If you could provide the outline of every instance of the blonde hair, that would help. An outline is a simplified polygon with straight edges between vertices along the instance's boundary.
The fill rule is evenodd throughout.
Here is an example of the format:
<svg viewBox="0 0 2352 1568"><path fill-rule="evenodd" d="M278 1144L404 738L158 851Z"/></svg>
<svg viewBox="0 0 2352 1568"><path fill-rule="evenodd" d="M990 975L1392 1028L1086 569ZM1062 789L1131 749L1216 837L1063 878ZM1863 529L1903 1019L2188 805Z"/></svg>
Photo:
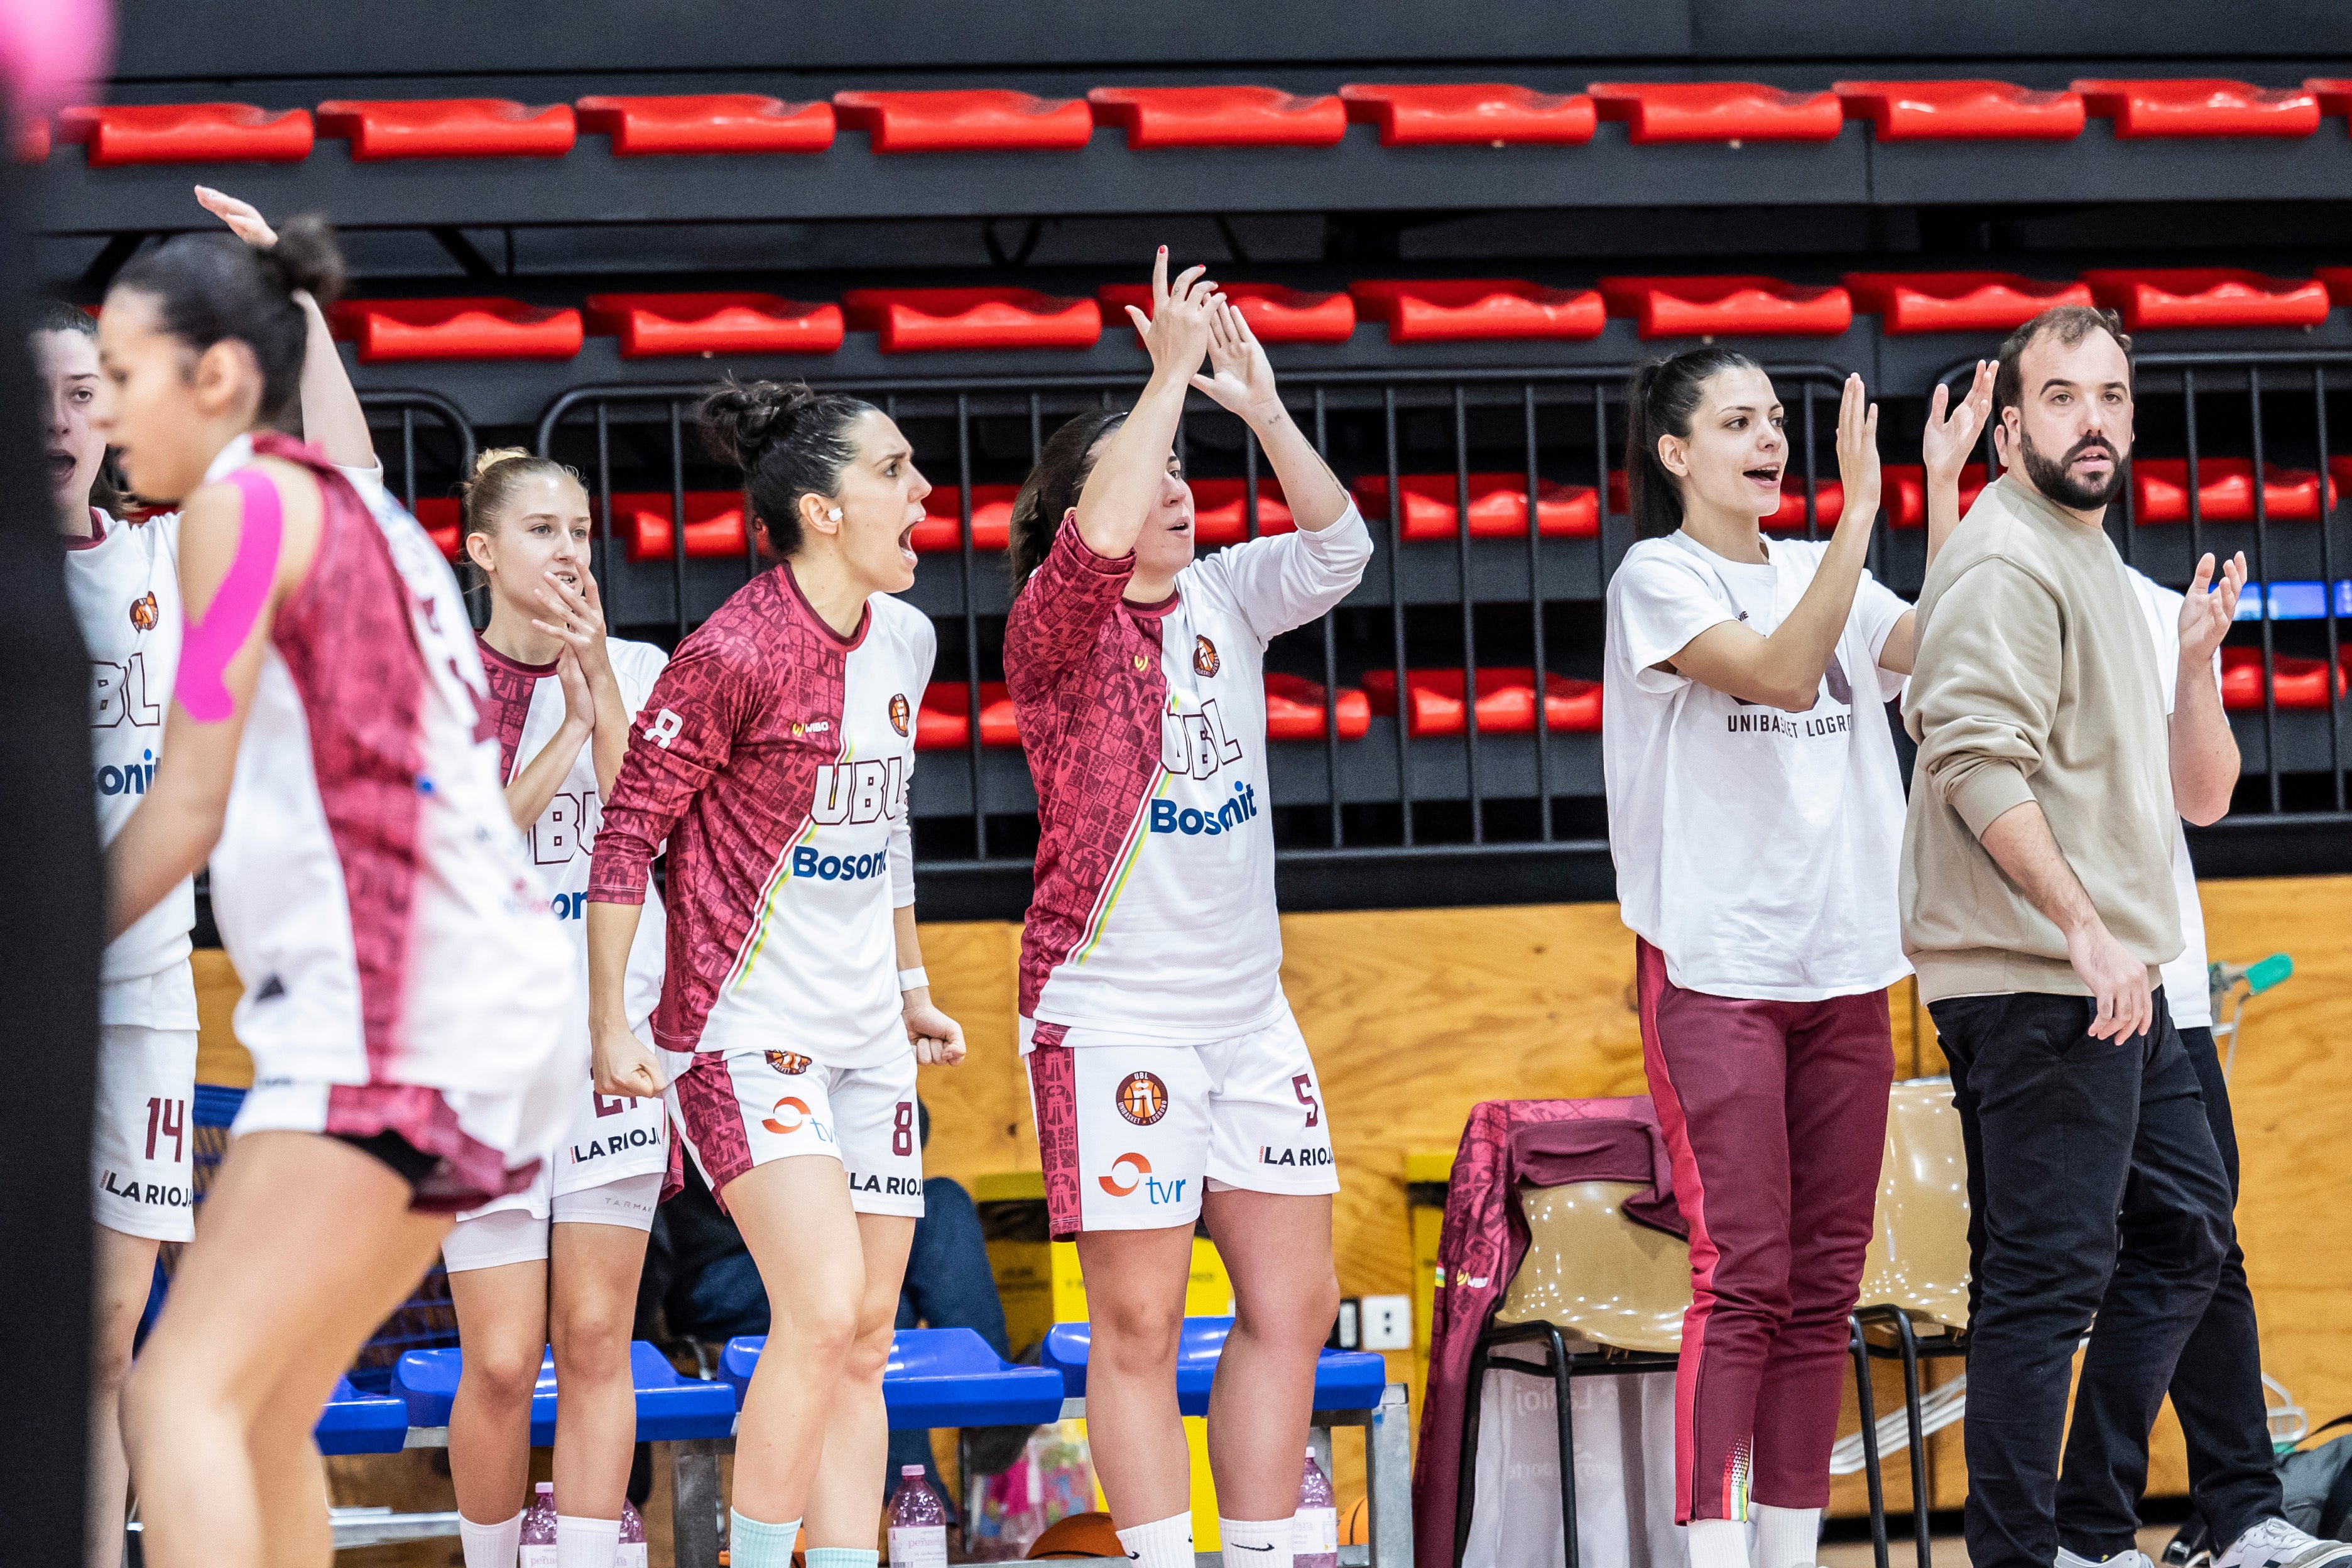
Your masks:
<svg viewBox="0 0 2352 1568"><path fill-rule="evenodd" d="M528 479L542 477L566 477L585 490L584 479L572 468L533 454L520 447L485 449L477 456L469 478L458 486L462 520L461 537L477 533L494 534L497 524L511 503L515 490Z"/></svg>

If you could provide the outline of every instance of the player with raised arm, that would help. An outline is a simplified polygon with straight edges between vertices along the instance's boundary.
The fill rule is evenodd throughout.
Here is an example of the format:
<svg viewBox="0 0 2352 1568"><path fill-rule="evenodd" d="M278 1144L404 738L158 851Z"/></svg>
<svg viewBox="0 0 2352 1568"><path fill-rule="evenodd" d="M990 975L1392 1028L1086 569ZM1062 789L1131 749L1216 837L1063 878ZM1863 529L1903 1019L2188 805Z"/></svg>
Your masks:
<svg viewBox="0 0 2352 1568"><path fill-rule="evenodd" d="M1055 432L1015 501L1004 666L1039 803L1041 835L1020 966L1019 1026L1042 1147L1053 1235L1078 1246L1093 1322L1087 1392L1091 1452L1123 1544L1143 1568L1192 1568L1189 1458L1177 1405L1174 1365L1196 1218L1204 1218L1234 1279L1236 1320L1220 1358L1208 1415L1208 1441L1227 1563L1287 1568L1318 1352L1336 1312L1330 1131L1309 1052L1282 991L1267 779L1264 654L1274 637L1323 616L1360 582L1372 548L1362 518L1282 403L1267 357L1239 312L1193 268L1171 283L1164 247L1154 262L1151 315L1129 310L1153 361L1151 378L1130 411L1086 414ZM1298 528L1194 560L1194 502L1172 448L1188 394L1196 389L1239 416L1267 454Z"/></svg>
<svg viewBox="0 0 2352 1568"><path fill-rule="evenodd" d="M131 929L210 857L214 914L246 989L235 1022L256 1073L205 1201L205 1217L126 1389L125 1423L141 1499L145 1561L156 1566L325 1560L332 1548L313 1423L363 1339L415 1285L448 1227L447 1214L528 1184L553 1148L572 1089L556 1053L567 963L499 789L496 745L479 719L486 688L455 580L424 530L373 487L356 488L319 452L271 429L294 403L310 318L297 293L329 303L341 266L323 223L299 218L265 251L215 237L180 237L131 262L109 291L99 342L112 406L101 428L141 496L185 500L179 555L186 622L162 757L140 805L109 847L111 931Z"/></svg>
<svg viewBox="0 0 2352 1568"><path fill-rule="evenodd" d="M492 611L478 638L509 809L526 837L539 887L574 945L576 983L564 1013L564 1038L576 1069L570 1131L532 1187L461 1216L442 1246L465 1358L448 1428L466 1568L513 1568L530 1459L530 1405L545 1348L551 1344L562 1400L554 1449L558 1558L563 1568L612 1568L634 1448L635 1413L629 1349L642 1263L667 1162L662 1101L595 1092L590 1079L584 907L595 828L625 753L629 729L667 659L658 647L606 637L600 590L589 567L591 510L581 479L570 468L513 447L481 453L462 495L466 556L487 584ZM625 1005L634 1026L642 1027L661 989L664 924L659 899L651 892L630 953Z"/></svg>
<svg viewBox="0 0 2352 1568"><path fill-rule="evenodd" d="M721 387L701 407L714 447L743 470L747 521L778 565L754 577L683 642L645 704L595 840L587 915L595 1088L602 1094L667 1097L678 1136L748 1243L769 1297L772 1328L739 1419L729 1547L736 1568L787 1568L804 1521L810 1568L872 1568L888 1435L881 1391L906 1261L923 1198L915 1068L962 1058L961 1028L932 1005L916 927L908 788L914 765L914 714L932 668L936 632L928 617L892 596L913 584L911 537L929 488L895 422L858 399L771 383ZM646 1048L628 1001L629 960L653 853L667 842L667 965Z"/></svg>
<svg viewBox="0 0 2352 1568"><path fill-rule="evenodd" d="M121 1395L162 1243L193 1238L190 1109L197 1059L197 1011L189 959L193 884L182 883L106 951L92 1167L98 1308L93 1357L89 1540L92 1568L113 1568L122 1552L128 1467L121 1438ZM156 767L182 640L178 513L137 514L107 470L96 319L77 307L50 303L37 315L32 339L45 394L45 446L65 542L68 589L92 665L91 760L101 833L110 839L130 818ZM357 483L372 487L379 477L365 420L316 301L299 296L306 328L299 398L305 437ZM267 249L278 237L251 205L201 185L195 198L248 244Z"/></svg>

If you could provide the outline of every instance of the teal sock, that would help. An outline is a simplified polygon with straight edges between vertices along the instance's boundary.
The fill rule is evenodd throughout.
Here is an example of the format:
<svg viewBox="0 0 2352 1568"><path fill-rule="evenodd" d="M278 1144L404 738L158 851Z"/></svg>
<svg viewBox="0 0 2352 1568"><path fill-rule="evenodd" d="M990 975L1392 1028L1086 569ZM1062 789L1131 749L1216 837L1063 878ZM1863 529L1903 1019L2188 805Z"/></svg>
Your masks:
<svg viewBox="0 0 2352 1568"><path fill-rule="evenodd" d="M878 1568L880 1553L877 1551L845 1548L812 1548L805 1552L806 1568Z"/></svg>
<svg viewBox="0 0 2352 1568"><path fill-rule="evenodd" d="M752 1520L730 1508L729 1538L730 1560L734 1568L792 1568L793 1550L802 1526L800 1519L782 1523L769 1523Z"/></svg>

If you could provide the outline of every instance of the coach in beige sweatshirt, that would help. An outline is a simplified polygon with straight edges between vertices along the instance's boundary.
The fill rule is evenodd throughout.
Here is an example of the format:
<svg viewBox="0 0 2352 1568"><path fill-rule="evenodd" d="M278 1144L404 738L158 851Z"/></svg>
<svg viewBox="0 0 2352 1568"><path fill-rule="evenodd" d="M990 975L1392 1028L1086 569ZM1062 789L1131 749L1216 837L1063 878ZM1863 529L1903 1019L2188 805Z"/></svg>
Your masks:
<svg viewBox="0 0 2352 1568"><path fill-rule="evenodd" d="M1975 1568L2062 1568L2110 1555L2104 1542L2062 1534L2055 1497L2073 1352L2095 1317L2130 1332L2102 1333L2091 1353L2115 1359L2075 1418L2143 1443L2188 1335L2205 1313L2231 1234L2231 1194L2189 1059L2166 1012L2157 971L2184 945L2170 867L2179 817L2207 824L2225 812L2239 758L2209 668L2233 614L2242 557L2214 585L2209 555L2185 600L2172 709L2136 591L2104 529L2105 507L2126 480L2132 439L2130 347L2111 314L2078 307L2046 311L2003 344L1996 386L1996 437L2012 467L1983 493L1930 567L1917 607L1919 642L1904 716L1919 748L1908 805L1900 894L1905 941L1949 1063L1969 1157L1974 1301L1969 1359L1967 1547Z"/></svg>

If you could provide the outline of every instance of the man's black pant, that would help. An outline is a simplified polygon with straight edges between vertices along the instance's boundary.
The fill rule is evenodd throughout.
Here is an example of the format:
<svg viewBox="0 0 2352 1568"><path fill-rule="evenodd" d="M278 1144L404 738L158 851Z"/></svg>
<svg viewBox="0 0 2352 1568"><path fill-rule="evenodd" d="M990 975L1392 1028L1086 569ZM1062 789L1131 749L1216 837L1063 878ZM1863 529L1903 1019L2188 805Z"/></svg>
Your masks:
<svg viewBox="0 0 2352 1568"><path fill-rule="evenodd" d="M1965 1534L1973 1568L2050 1568L2058 1548L2054 1507L2073 1354L2113 1286L2132 1302L2136 1331L2116 1337L2108 1375L2110 1421L2145 1435L2153 1424L2184 1344L2205 1314L2231 1238L2231 1188L2201 1100L2199 1078L2158 993L2152 1029L2120 1044L2089 1037L2095 1004L2083 997L2026 993L1948 999L1930 1005L1951 1069L1969 1164L1971 1306L1965 1450L1970 1477Z"/></svg>
<svg viewBox="0 0 2352 1568"><path fill-rule="evenodd" d="M2168 1389L2184 1433L2193 1499L2217 1548L2228 1546L2257 1521L2284 1515L2263 1395L2257 1323L2242 1254L2232 1230L2214 1294L2180 1355ZM2133 1549L2147 1466L2147 1430L2137 1421L2137 1342L2164 1330L2151 1323L2137 1289L2126 1289L2126 1271L2119 1266L2100 1310L2077 1393L2057 1499L2061 1542L2078 1554L2097 1559ZM2179 1031L2200 1082L2203 1108L2234 1199L2239 1188L2238 1152L2227 1089L2210 1029L2200 1027Z"/></svg>

